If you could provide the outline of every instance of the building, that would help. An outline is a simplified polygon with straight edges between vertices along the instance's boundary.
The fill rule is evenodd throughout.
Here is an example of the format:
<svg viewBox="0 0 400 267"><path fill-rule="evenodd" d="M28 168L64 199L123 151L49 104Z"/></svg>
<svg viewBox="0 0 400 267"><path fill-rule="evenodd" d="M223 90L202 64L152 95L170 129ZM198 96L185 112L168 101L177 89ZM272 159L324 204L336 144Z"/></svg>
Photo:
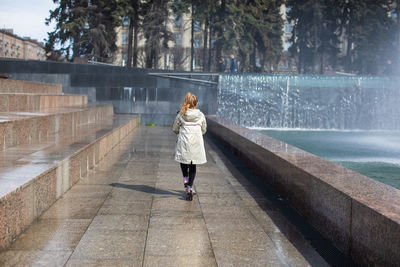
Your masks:
<svg viewBox="0 0 400 267"><path fill-rule="evenodd" d="M280 12L284 22L282 40L283 50L283 54L279 64L278 63L278 68L277 72L282 73L293 73L297 72L297 67L294 60L291 56L289 50L291 44L292 32L293 24L288 21L287 15L290 10L290 7L286 7L285 5L281 5Z"/></svg>
<svg viewBox="0 0 400 267"><path fill-rule="evenodd" d="M158 68L162 69L183 70L190 70L190 58L191 36L191 21L190 16L184 14L181 16L176 16L172 15L168 21L167 26L172 33L174 39L168 43L169 48L167 51L163 51L160 55L159 64ZM125 17L122 20L122 25L116 29L117 35L117 51L114 57L114 65L126 66L128 57L129 29L129 19ZM138 50L137 67L145 67L145 39L142 32L139 30L138 37ZM194 47L198 49L202 46L200 41L202 37L200 25L195 23ZM200 62L197 56L193 63L194 69L200 69Z"/></svg>
<svg viewBox="0 0 400 267"><path fill-rule="evenodd" d="M43 43L41 43L36 40L31 39L27 37L22 38L14 34L12 29L0 29L0 57L5 58L13 58L29 60L46 60L46 55Z"/></svg>
<svg viewBox="0 0 400 267"><path fill-rule="evenodd" d="M161 69L180 70L189 71L192 63L194 70L203 70L203 58L204 26L195 21L194 26L194 57L193 62L190 62L191 38L191 19L190 14L185 14L178 16L171 14L170 18L166 24L173 36L173 41L168 42L169 50L161 51L158 68ZM289 10L285 5L281 5L281 12L284 21L284 25L282 39L283 49L283 55L281 61L278 65L276 70L270 70L273 72L296 72L296 65L290 55L288 50L291 44L290 39L292 35L292 26L287 20L286 15ZM122 25L116 29L117 33L117 51L115 54L113 64L123 66L127 65L128 54L127 56L129 35L129 18L122 18ZM142 32L138 33L138 56L137 67L145 67L145 54L144 49L145 43L145 39ZM213 44L213 40L207 40L208 44ZM227 56L227 63L230 61ZM212 60L216 60L214 57Z"/></svg>

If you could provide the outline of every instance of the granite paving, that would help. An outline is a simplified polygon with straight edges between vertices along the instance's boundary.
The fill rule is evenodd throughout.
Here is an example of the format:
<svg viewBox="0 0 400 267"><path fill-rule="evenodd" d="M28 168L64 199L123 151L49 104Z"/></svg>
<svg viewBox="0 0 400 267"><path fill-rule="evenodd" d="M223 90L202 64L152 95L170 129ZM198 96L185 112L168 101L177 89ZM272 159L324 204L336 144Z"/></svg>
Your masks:
<svg viewBox="0 0 400 267"><path fill-rule="evenodd" d="M173 159L176 137L168 127L140 126L134 130L120 143L92 170L74 186L25 231L17 239L7 250L0 253L0 266L329 266L294 226L281 215L268 200L226 157L212 141L206 140L207 163L198 167L195 185L196 193L192 201L186 201L179 165Z"/></svg>

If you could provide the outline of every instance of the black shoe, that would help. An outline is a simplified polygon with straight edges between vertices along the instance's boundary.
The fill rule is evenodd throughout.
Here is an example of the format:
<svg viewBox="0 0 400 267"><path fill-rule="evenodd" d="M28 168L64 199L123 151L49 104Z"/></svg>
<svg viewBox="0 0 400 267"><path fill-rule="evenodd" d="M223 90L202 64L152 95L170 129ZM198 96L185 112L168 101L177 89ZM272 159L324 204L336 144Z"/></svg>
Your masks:
<svg viewBox="0 0 400 267"><path fill-rule="evenodd" d="M186 200L191 201L193 200L193 195L192 191L189 192L187 192L186 199Z"/></svg>

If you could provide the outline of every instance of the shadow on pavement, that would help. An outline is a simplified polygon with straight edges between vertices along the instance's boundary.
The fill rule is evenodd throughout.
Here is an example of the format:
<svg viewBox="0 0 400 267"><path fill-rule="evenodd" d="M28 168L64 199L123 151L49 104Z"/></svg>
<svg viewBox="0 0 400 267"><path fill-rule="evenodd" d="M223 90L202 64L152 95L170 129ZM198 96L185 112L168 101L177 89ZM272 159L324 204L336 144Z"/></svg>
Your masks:
<svg viewBox="0 0 400 267"><path fill-rule="evenodd" d="M137 191L159 195L172 195L179 196L183 198L184 192L185 194L184 190L175 190L169 191L167 190L157 189L152 186L144 185L133 185L118 183L111 183L110 186L119 188L123 188Z"/></svg>

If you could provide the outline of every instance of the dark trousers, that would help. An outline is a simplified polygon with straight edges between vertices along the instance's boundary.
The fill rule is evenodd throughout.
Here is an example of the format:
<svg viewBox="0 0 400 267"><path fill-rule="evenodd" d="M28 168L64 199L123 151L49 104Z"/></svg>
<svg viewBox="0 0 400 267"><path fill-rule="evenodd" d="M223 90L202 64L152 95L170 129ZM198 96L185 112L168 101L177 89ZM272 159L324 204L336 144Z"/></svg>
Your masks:
<svg viewBox="0 0 400 267"><path fill-rule="evenodd" d="M188 184L191 188L193 186L194 178L195 180L196 170L196 165L191 163L192 164L186 164L180 163L181 168L183 176L184 177L189 177L189 181Z"/></svg>

